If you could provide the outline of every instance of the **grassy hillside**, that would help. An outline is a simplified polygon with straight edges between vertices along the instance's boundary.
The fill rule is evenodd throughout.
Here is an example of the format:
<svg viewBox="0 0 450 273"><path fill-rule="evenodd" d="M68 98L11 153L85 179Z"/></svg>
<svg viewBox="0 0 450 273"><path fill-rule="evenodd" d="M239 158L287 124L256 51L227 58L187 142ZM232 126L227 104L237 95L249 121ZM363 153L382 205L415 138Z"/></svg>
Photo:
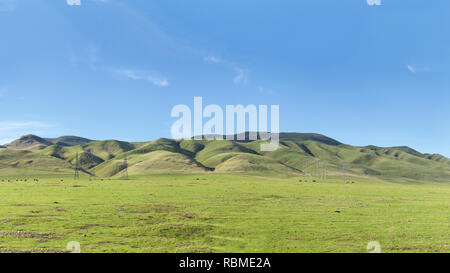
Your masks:
<svg viewBox="0 0 450 273"><path fill-rule="evenodd" d="M326 174L330 177L342 177L362 179L370 179L401 182L450 182L450 160L442 155L432 154L422 154L408 147L394 147L386 148L373 146L359 147L344 144L323 135L311 134L281 133L279 150L268 152L260 151L260 145L265 142L261 140L252 141L202 140L184 140L160 139L149 142L132 143L114 140L94 141L76 137L64 137L51 140L29 135L8 144L6 149L0 149L5 156L0 158L0 168L15 168L19 171L24 169L56 171L61 169L65 172L73 170L77 152L79 157L79 164L86 173L101 177L120 177L125 169L124 158L128 158L128 172L132 175L163 173L203 173L207 172L224 173L239 173L253 175L320 177ZM6 174L0 169L0 176ZM69 146L78 142L83 144ZM52 142L63 144L58 145Z"/></svg>
<svg viewBox="0 0 450 273"><path fill-rule="evenodd" d="M5 145L6 147L10 149L27 150L40 150L45 148L53 144L53 143L47 140L34 135L26 135L10 143Z"/></svg>
<svg viewBox="0 0 450 273"><path fill-rule="evenodd" d="M0 149L0 176L5 176L18 174L22 174L26 170L34 170L38 173L66 173L71 172L71 164L64 160L50 156L43 155L39 153L31 151L22 150L6 149ZM28 171L27 173L33 173Z"/></svg>
<svg viewBox="0 0 450 273"><path fill-rule="evenodd" d="M75 136L61 136L63 137L53 138L46 138L47 141L49 141L53 144L63 146L73 146L85 144L86 144L93 141L92 140Z"/></svg>
<svg viewBox="0 0 450 273"><path fill-rule="evenodd" d="M92 142L92 140L75 136L64 136L56 138L43 138L33 135L26 135L10 143L5 145L4 147L12 149L27 150L39 150L44 149L52 145L65 146L73 146L80 145Z"/></svg>
<svg viewBox="0 0 450 273"><path fill-rule="evenodd" d="M183 154L162 150L159 150L146 153L137 153L127 156L128 164L128 173L131 175L144 175L158 173L201 173L208 172L209 170L191 158ZM112 159L95 167L92 171L97 175L105 177L122 177L125 167L123 158L118 158L116 159Z"/></svg>

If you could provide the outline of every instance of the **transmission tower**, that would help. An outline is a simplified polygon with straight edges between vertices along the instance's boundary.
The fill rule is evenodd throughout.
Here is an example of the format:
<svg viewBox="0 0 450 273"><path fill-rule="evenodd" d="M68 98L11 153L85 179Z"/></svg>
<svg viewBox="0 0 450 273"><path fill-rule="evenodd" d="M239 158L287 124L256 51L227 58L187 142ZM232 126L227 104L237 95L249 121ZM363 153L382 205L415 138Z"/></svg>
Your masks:
<svg viewBox="0 0 450 273"><path fill-rule="evenodd" d="M315 177L317 176L317 159L315 159L314 161L313 159L312 166L312 176Z"/></svg>
<svg viewBox="0 0 450 273"><path fill-rule="evenodd" d="M303 165L304 165L303 170L304 177L306 178L307 174L308 160L307 158L304 158Z"/></svg>
<svg viewBox="0 0 450 273"><path fill-rule="evenodd" d="M78 153L77 151L76 156L75 169L75 173L74 178L75 180L79 180L79 160Z"/></svg>
<svg viewBox="0 0 450 273"><path fill-rule="evenodd" d="M128 164L127 157L125 154L124 161L124 174L123 178L124 180L128 180Z"/></svg>

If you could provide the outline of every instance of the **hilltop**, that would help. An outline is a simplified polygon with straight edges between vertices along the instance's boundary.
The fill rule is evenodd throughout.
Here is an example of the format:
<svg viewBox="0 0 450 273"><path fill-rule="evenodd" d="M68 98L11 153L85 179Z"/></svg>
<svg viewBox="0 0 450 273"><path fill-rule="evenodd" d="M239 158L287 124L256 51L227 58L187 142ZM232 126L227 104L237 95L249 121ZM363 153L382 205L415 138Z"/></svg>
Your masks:
<svg viewBox="0 0 450 273"><path fill-rule="evenodd" d="M93 141L88 139L75 136L64 136L56 138L42 138L35 135L30 134L21 137L14 141L1 147L0 148L7 148L19 150L40 150L44 149L49 146L53 145L66 146L74 146L88 143Z"/></svg>
<svg viewBox="0 0 450 273"><path fill-rule="evenodd" d="M25 135L14 141L8 144L4 145L7 148L21 150L38 150L43 149L48 146L53 144L53 143L47 140L34 135Z"/></svg>
<svg viewBox="0 0 450 273"><path fill-rule="evenodd" d="M63 146L73 146L85 144L86 144L93 141L92 140L80 137L74 136L61 136L63 137L53 138L48 138L45 140L49 141L53 144Z"/></svg>
<svg viewBox="0 0 450 273"><path fill-rule="evenodd" d="M258 135L258 140L248 140L248 131L245 140L175 140L162 138L152 141L135 143L115 140L96 141L74 136L68 136L52 139L29 135L20 138L0 149L0 175L19 173L24 170L28 172L59 172L68 173L73 172L77 152L80 166L86 174L102 177L122 177L125 167L123 159L127 158L129 175L135 176L162 173L236 173L260 176L307 176L323 174L325 168L330 177L342 177L344 168L346 176L362 179L393 181L450 182L450 160L442 155L434 154L423 154L409 147L385 147L369 146L361 147L348 145L326 136L318 134L288 133L280 133L280 145L277 151L269 152L260 151L260 144L264 142Z"/></svg>

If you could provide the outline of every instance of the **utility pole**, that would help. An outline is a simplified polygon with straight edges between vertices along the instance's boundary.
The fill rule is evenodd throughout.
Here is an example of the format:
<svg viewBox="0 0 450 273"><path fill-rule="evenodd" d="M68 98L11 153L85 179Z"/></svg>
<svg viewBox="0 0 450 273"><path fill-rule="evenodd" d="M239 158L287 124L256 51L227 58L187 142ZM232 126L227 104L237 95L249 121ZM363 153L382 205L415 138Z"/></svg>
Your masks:
<svg viewBox="0 0 450 273"><path fill-rule="evenodd" d="M74 178L75 180L79 180L79 160L78 153L77 151L76 156L75 169L75 173Z"/></svg>

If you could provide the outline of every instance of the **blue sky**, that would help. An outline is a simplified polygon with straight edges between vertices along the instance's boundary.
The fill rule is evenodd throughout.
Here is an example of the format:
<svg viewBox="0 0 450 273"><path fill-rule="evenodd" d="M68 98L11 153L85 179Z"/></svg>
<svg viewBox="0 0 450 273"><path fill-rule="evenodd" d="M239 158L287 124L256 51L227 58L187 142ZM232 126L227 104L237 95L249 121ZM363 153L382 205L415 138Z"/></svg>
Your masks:
<svg viewBox="0 0 450 273"><path fill-rule="evenodd" d="M450 156L450 10L450 2L446 0L380 0L350 0L304 0L300 1L228 0L159 1L141 0L81 0L79 6L76 0L0 0L0 142L4 143L29 132L49 138L64 135L78 135L94 139L114 139L141 141L170 136L170 127L175 120L170 117L171 108L177 104L193 105L193 96L202 96L205 104L280 104L280 131L321 133L348 144L388 146L408 145L422 152L439 153Z"/></svg>

